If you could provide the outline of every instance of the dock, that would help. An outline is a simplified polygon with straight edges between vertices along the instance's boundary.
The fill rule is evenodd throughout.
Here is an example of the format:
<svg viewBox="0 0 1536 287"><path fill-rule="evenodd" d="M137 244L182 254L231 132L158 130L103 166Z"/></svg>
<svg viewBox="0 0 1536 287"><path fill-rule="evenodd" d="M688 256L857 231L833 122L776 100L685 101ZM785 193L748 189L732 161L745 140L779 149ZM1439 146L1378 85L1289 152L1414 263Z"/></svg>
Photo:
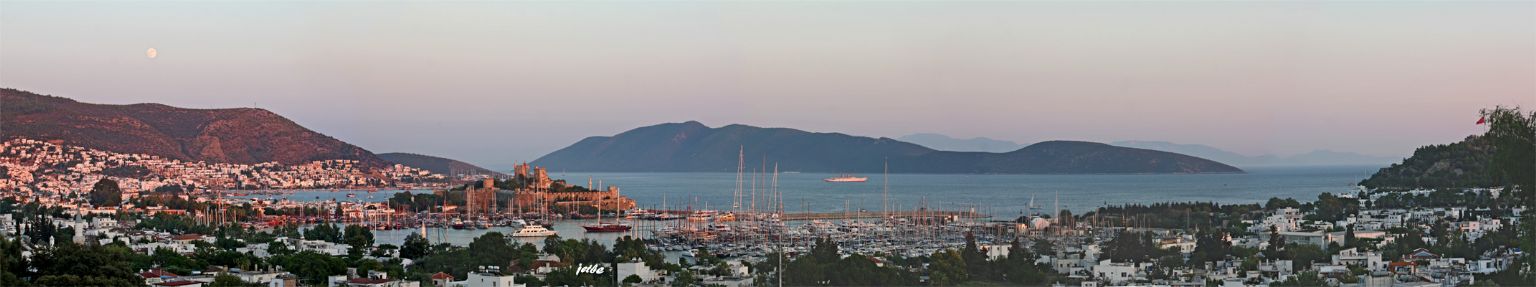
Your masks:
<svg viewBox="0 0 1536 287"><path fill-rule="evenodd" d="M849 218L850 219L856 219L881 218L883 213L876 211L845 212L815 212L785 213L782 220L789 221L818 220L828 220ZM890 216L900 218L935 217L944 217L953 216L961 218L989 218L989 215L973 212L951 211L893 211L889 212Z"/></svg>

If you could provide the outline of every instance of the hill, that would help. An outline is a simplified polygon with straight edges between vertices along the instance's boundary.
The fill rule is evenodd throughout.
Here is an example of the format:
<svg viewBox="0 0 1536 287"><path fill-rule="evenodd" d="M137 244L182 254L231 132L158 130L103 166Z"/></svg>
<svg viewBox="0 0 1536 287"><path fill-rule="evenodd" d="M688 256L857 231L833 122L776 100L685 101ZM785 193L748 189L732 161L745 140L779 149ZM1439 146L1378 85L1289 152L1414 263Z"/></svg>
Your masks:
<svg viewBox="0 0 1536 287"><path fill-rule="evenodd" d="M1243 172L1238 168L1208 160L1174 153L1112 146L1100 143L1065 141L1042 142L1006 153L940 151L895 139L863 137L836 133L817 133L785 128L765 128L736 124L715 128L692 121L683 123L670 123L637 128L612 136L596 136L583 139L572 145L539 158L534 164L564 171L652 172L735 172L739 148L745 150L748 166L759 167L763 160L780 163L780 170L810 172L844 172L879 173L883 162L888 161L893 172L912 173L1021 173L1044 174L1111 173L1226 173Z"/></svg>
<svg viewBox="0 0 1536 287"><path fill-rule="evenodd" d="M1334 165L1384 165L1394 162L1398 158L1367 155L1350 152L1343 152L1324 150L1316 150L1306 153L1287 156L1278 156L1269 154L1254 156L1240 154L1205 145L1195 144L1184 144L1159 141L1118 141L1110 144L1118 146L1157 150L1185 154L1213 160L1238 166L1283 166Z"/></svg>
<svg viewBox="0 0 1536 287"><path fill-rule="evenodd" d="M1416 149L1413 155L1399 163L1383 168L1368 178L1360 182L1360 185L1370 188L1404 189L1429 188L1493 187L1501 185L1494 177L1490 165L1495 153L1494 145L1483 136L1470 136L1462 141L1450 144L1425 146Z"/></svg>
<svg viewBox="0 0 1536 287"><path fill-rule="evenodd" d="M497 176L504 176L504 174L460 161L446 158L410 153L382 153L377 155L382 159L390 162L427 170L434 173L452 176L463 174L487 174Z"/></svg>
<svg viewBox="0 0 1536 287"><path fill-rule="evenodd" d="M113 105L82 103L66 98L42 95L14 89L0 89L0 126L4 126L4 140L19 137L46 140L114 152L149 154L173 159L248 164L272 161L289 164L331 159L357 160L368 166L382 166L385 162L369 151L308 129L267 110L251 108L215 109L187 109L158 104Z"/></svg>
<svg viewBox="0 0 1536 287"><path fill-rule="evenodd" d="M1012 151L1024 147L1024 145L1010 141L999 140L983 137L979 137L967 139L960 139L941 134L931 133L919 133L899 137L895 139L907 142L938 150L949 151L1005 152Z"/></svg>

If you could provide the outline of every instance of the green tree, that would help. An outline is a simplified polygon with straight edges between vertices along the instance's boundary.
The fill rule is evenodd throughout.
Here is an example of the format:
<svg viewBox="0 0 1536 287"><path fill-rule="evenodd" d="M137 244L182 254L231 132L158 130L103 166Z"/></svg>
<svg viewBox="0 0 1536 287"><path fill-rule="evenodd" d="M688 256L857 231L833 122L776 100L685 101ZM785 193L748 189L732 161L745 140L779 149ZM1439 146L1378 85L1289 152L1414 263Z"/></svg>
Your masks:
<svg viewBox="0 0 1536 287"><path fill-rule="evenodd" d="M20 238L13 239L4 237L0 237L0 286L20 286L25 285L21 278L28 276L30 266L26 258L22 256L22 243Z"/></svg>
<svg viewBox="0 0 1536 287"><path fill-rule="evenodd" d="M1490 138L1495 147L1495 152L1492 162L1492 170L1497 178L1518 188L1523 191L1515 196L1525 197L1522 202L1529 203L1533 188L1536 188L1536 110L1528 116L1517 108L1496 107L1492 110L1485 110L1481 113L1488 118L1489 129L1485 136Z"/></svg>
<svg viewBox="0 0 1536 287"><path fill-rule="evenodd" d="M346 271L347 264L343 259L325 254L312 251L303 251L292 255L282 256L275 256L270 260L278 266L282 266L284 270L292 273L300 277L305 283L310 284L324 285L327 276L341 274Z"/></svg>
<svg viewBox="0 0 1536 287"><path fill-rule="evenodd" d="M1047 278L1050 271L1050 267L1035 264L1034 259L1034 254L1031 254L1029 250L1024 248L1017 238L1010 246L1010 250L1008 256L1002 260L999 265L1004 269L1003 271L1008 282L1019 285L1038 285L1044 283ZM1035 243L1038 245L1042 240Z"/></svg>
<svg viewBox="0 0 1536 287"><path fill-rule="evenodd" d="M931 261L929 266L930 278L930 282L935 285L954 285L965 282L970 280L970 275L966 270L965 261L961 254L951 249L947 249L936 252L929 257Z"/></svg>
<svg viewBox="0 0 1536 287"><path fill-rule="evenodd" d="M1151 233L1143 232L1137 232L1121 230L1116 236L1105 243L1104 255L1103 258L1119 262L1150 262L1156 258L1168 253L1156 246Z"/></svg>
<svg viewBox="0 0 1536 287"><path fill-rule="evenodd" d="M1343 245L1342 248L1355 248L1358 244L1357 239L1355 233L1354 224L1346 225L1346 229L1343 241Z"/></svg>
<svg viewBox="0 0 1536 287"><path fill-rule="evenodd" d="M694 272L688 270L684 270L679 273L675 278L675 279L670 285L674 287L683 287L698 286L696 285L703 281L692 273Z"/></svg>
<svg viewBox="0 0 1536 287"><path fill-rule="evenodd" d="M968 231L965 235L965 243L964 247L961 251L961 255L965 263L967 272L973 277L984 279L997 279L993 273L986 254L980 250L973 234Z"/></svg>
<svg viewBox="0 0 1536 287"><path fill-rule="evenodd" d="M1224 260L1227 256L1232 255L1233 250L1230 242L1226 240L1227 233L1221 230L1210 228L1201 229L1196 232L1196 246L1190 255L1190 260L1191 264L1203 265L1205 263Z"/></svg>
<svg viewBox="0 0 1536 287"><path fill-rule="evenodd" d="M120 245L97 246L93 245L79 245L68 242L63 242L33 255L31 264L41 276L34 283L45 286L142 286L143 282L136 274L132 265L137 255L127 248Z"/></svg>
<svg viewBox="0 0 1536 287"><path fill-rule="evenodd" d="M318 240L336 243L343 243L342 239L343 237L342 232L335 226L331 224L318 224L303 233L305 240Z"/></svg>
<svg viewBox="0 0 1536 287"><path fill-rule="evenodd" d="M418 259L430 254L430 242L418 233L410 233L405 239L402 245L399 253L401 258L414 259Z"/></svg>
<svg viewBox="0 0 1536 287"><path fill-rule="evenodd" d="M1266 246L1264 253L1267 258L1280 258L1282 248L1286 246L1285 237L1280 235L1276 226L1271 225L1269 229L1269 235L1268 246Z"/></svg>
<svg viewBox="0 0 1536 287"><path fill-rule="evenodd" d="M267 252L271 255L285 255L292 254L294 251L281 241L275 241L268 243Z"/></svg>
<svg viewBox="0 0 1536 287"><path fill-rule="evenodd" d="M1286 280L1272 283L1269 285L1278 287L1283 286L1328 286L1328 283L1315 272L1311 271L1304 271Z"/></svg>
<svg viewBox="0 0 1536 287"><path fill-rule="evenodd" d="M214 277L214 280L205 286L212 287L245 287L247 284L238 277L236 276L225 274L221 274Z"/></svg>
<svg viewBox="0 0 1536 287"><path fill-rule="evenodd" d="M103 178L94 184L90 193L90 203L95 206L117 206L121 204L121 190L117 182L108 178Z"/></svg>
<svg viewBox="0 0 1536 287"><path fill-rule="evenodd" d="M471 241L466 248L458 248L446 245L415 261L413 269L441 271L461 277L480 266L498 266L505 270L510 270L511 264L517 264L525 267L529 266L538 254L537 248L530 244L517 245L509 238L499 232L487 232Z"/></svg>
<svg viewBox="0 0 1536 287"><path fill-rule="evenodd" d="M827 238L816 239L815 244L809 254L818 262L832 262L840 258L839 247L835 241Z"/></svg>
<svg viewBox="0 0 1536 287"><path fill-rule="evenodd" d="M215 239L214 245L218 248L225 250L235 250L235 249L247 246L247 244L239 240L232 238L222 236Z"/></svg>
<svg viewBox="0 0 1536 287"><path fill-rule="evenodd" d="M622 283L626 285L631 285L640 283L644 282L642 281L644 280L637 275L632 275L625 277L622 281Z"/></svg>
<svg viewBox="0 0 1536 287"><path fill-rule="evenodd" d="M1056 254L1055 249L1055 245L1051 241L1043 239L1035 239L1031 245L1031 250L1034 254L1054 256Z"/></svg>
<svg viewBox="0 0 1536 287"><path fill-rule="evenodd" d="M1285 252L1287 256L1293 263L1294 270L1303 270L1310 267L1312 263L1326 262L1331 259L1329 254L1320 247L1310 244L1293 244L1286 247Z"/></svg>
<svg viewBox="0 0 1536 287"><path fill-rule="evenodd" d="M371 248L374 242L374 237L372 231L363 226L357 225L349 225L344 228L343 242L351 247L348 254L354 254L354 257L364 253Z"/></svg>

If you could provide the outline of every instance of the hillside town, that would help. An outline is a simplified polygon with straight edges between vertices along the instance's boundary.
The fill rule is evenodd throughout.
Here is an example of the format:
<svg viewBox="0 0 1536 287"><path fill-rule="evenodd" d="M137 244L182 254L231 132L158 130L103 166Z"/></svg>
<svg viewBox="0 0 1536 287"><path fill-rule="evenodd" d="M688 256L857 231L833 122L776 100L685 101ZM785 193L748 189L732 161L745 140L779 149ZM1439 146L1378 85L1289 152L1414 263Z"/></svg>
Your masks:
<svg viewBox="0 0 1536 287"><path fill-rule="evenodd" d="M168 159L151 155L118 153L34 139L16 138L0 143L0 189L17 190L24 193L65 194L79 190L103 178L114 178L126 193L151 192L165 188L234 190L356 188L431 186L448 180L446 176L407 166L396 164L381 168L366 168L351 160L323 160L295 165L285 165L274 162L251 164L214 163Z"/></svg>

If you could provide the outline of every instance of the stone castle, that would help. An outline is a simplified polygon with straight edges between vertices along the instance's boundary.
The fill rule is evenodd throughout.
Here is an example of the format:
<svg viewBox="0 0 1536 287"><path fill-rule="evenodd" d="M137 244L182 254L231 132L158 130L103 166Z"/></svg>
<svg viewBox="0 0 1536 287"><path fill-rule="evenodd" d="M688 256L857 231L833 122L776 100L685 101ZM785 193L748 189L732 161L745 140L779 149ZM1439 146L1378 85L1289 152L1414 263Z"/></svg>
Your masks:
<svg viewBox="0 0 1536 287"><path fill-rule="evenodd" d="M515 195L511 208L526 211L531 211L541 208L559 208L567 210L586 207L600 208L606 212L636 208L636 201L620 194L619 188L615 186L608 186L604 191L593 188L590 178L587 186L589 190L576 190L568 188L566 184L556 184L556 180L550 178L545 167L533 167L526 163L515 165L513 179L526 183L523 188L514 191Z"/></svg>

